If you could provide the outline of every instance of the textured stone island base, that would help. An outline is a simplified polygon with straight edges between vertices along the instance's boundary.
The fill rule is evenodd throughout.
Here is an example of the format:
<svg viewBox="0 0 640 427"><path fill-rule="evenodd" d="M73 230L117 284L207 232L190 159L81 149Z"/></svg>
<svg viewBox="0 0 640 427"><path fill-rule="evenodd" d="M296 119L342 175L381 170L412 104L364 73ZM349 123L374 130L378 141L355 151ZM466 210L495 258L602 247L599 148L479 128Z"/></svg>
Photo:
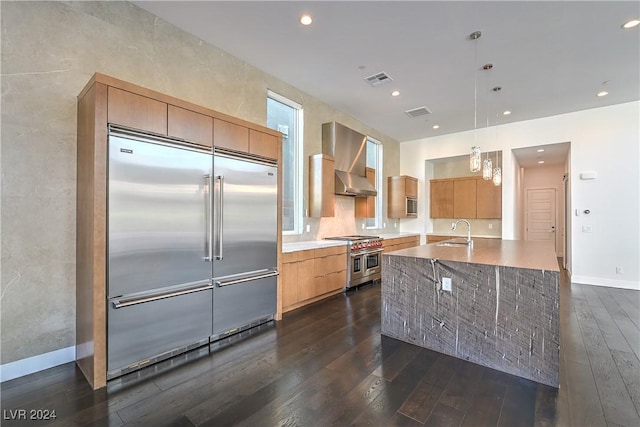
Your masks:
<svg viewBox="0 0 640 427"><path fill-rule="evenodd" d="M416 257L384 254L382 272L382 333L394 338L557 388L559 383L559 272L502 266L438 260ZM444 276L452 279L452 292L441 291L439 283Z"/></svg>

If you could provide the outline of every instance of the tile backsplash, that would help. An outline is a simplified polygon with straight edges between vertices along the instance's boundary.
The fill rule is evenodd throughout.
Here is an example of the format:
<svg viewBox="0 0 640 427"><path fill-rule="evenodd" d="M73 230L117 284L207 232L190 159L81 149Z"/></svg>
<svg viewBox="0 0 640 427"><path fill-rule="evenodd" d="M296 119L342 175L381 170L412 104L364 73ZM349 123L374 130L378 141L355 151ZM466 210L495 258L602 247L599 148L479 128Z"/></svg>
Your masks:
<svg viewBox="0 0 640 427"><path fill-rule="evenodd" d="M388 233L398 232L399 221L385 218L383 220L386 226L384 229L370 229L362 228L366 220L362 218L355 218L355 197L341 196L335 195L335 217L316 218L306 217L303 218L303 229L302 233L293 235L287 234L283 235L283 242L292 242L316 240L320 240L326 237L339 236L358 234L379 234L383 232ZM307 232L307 226L309 226L309 231Z"/></svg>

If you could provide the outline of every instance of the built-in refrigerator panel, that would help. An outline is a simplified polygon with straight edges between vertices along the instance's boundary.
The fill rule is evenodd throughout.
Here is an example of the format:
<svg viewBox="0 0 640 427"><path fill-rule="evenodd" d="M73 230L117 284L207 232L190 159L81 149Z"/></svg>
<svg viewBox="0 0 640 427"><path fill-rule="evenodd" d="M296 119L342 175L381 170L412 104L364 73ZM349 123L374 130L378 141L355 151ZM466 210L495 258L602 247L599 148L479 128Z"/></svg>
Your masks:
<svg viewBox="0 0 640 427"><path fill-rule="evenodd" d="M255 322L267 320L275 313L277 301L277 277L267 274L268 277L255 279L224 286L216 285L214 292L213 319L214 335L234 333L239 328L250 326Z"/></svg>
<svg viewBox="0 0 640 427"><path fill-rule="evenodd" d="M108 239L108 297L114 297L152 290L211 278L211 263L207 261L210 232L210 199L212 155L208 153L111 135L109 139Z"/></svg>
<svg viewBox="0 0 640 427"><path fill-rule="evenodd" d="M207 344L212 331L212 288L205 283L200 285L185 286L166 289L167 293L173 292L178 295L157 299L152 298L162 295L153 295L150 301L138 304L134 298L112 299L108 306L109 331L108 352L108 379L162 360L196 347Z"/></svg>
<svg viewBox="0 0 640 427"><path fill-rule="evenodd" d="M213 271L214 279L250 272L277 269L277 167L269 163L221 155L217 153L214 157L214 178Z"/></svg>
<svg viewBox="0 0 640 427"><path fill-rule="evenodd" d="M214 300L213 315L213 338L236 332L257 322L269 320L276 312L277 296L277 168L275 164L254 159L239 158L215 153L214 160L213 268Z"/></svg>
<svg viewBox="0 0 640 427"><path fill-rule="evenodd" d="M211 247L211 189L212 153L151 136L123 131L110 133L108 143L109 156L108 173L108 208L107 367L108 379L207 343L212 333L213 287L210 257Z"/></svg>

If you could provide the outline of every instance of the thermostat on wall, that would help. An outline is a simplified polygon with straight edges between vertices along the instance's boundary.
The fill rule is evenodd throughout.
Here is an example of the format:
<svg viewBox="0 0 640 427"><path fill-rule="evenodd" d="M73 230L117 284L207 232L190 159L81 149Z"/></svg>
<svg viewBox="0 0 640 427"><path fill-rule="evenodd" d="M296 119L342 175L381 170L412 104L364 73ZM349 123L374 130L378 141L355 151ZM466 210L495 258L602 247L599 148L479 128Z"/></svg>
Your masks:
<svg viewBox="0 0 640 427"><path fill-rule="evenodd" d="M593 171L588 171L580 173L580 179L585 180L596 179L597 177L597 172Z"/></svg>

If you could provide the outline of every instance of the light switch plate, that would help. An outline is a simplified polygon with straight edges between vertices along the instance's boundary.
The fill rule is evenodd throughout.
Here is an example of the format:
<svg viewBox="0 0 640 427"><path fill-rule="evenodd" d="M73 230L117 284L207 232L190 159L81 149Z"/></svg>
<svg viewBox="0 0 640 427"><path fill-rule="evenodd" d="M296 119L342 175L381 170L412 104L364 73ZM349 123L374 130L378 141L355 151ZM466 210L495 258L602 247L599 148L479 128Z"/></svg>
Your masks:
<svg viewBox="0 0 640 427"><path fill-rule="evenodd" d="M445 291L451 292L452 290L452 283L451 278L442 277L442 290Z"/></svg>

